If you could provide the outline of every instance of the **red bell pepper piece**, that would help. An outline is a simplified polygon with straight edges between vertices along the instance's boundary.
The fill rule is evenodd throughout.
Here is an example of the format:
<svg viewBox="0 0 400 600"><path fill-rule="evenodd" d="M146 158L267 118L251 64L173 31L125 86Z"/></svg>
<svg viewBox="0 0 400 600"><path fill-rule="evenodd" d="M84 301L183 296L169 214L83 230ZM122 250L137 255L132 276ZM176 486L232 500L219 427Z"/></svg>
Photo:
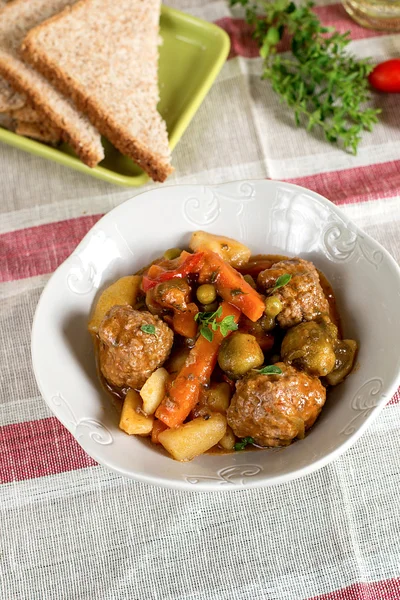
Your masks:
<svg viewBox="0 0 400 600"><path fill-rule="evenodd" d="M183 278L192 273L198 272L201 267L203 257L203 253L199 252L192 254L183 251L176 264L179 265L174 269L168 269L166 264L161 263L152 265L143 277L142 284L143 291L146 292L154 287L158 284L174 278ZM174 261L168 261L169 265Z"/></svg>

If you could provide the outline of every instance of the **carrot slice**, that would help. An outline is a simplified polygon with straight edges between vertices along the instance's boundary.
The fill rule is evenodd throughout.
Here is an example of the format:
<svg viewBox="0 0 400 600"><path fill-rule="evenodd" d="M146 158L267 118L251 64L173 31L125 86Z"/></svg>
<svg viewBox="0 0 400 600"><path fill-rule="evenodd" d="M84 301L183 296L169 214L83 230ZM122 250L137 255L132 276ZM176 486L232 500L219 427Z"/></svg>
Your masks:
<svg viewBox="0 0 400 600"><path fill-rule="evenodd" d="M154 419L153 426L151 434L151 439L152 443L158 444L160 443L158 439L159 434L163 431L165 431L168 427L161 421L157 419Z"/></svg>
<svg viewBox="0 0 400 600"><path fill-rule="evenodd" d="M209 281L213 282L219 295L227 302L235 306L253 322L257 321L264 314L265 305L260 295L245 281L240 273L215 253L210 251L202 250L204 257L204 265L200 272L200 282Z"/></svg>
<svg viewBox="0 0 400 600"><path fill-rule="evenodd" d="M175 311L172 320L172 327L175 332L185 337L192 338L196 337L197 329L197 325L194 319L195 315L199 312L198 307L193 303L188 303L186 311Z"/></svg>
<svg viewBox="0 0 400 600"><path fill-rule="evenodd" d="M197 403L202 386L208 383L216 363L219 349L224 338L219 329L214 332L212 341L208 341L201 334L191 350L182 368L173 382L168 386L167 393L156 412L156 417L169 427L175 427L181 425ZM227 302L221 302L222 312L217 321L221 321L228 316L233 316L236 324L240 316L239 310Z"/></svg>

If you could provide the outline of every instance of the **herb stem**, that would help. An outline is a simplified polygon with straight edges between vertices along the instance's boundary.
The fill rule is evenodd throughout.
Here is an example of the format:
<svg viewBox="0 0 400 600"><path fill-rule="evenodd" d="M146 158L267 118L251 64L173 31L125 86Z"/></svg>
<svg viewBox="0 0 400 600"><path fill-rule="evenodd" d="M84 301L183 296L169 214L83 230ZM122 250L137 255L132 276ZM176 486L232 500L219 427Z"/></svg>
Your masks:
<svg viewBox="0 0 400 600"><path fill-rule="evenodd" d="M363 131L371 131L381 111L365 105L370 99L369 85L367 76L373 68L368 59L358 60L346 50L350 41L349 32L341 34L333 28L323 27L312 9L315 3L307 0L296 6L291 0L273 0L269 2L262 0L255 3L251 0L230 0L231 5L242 5L246 10L246 19L249 24L254 26L254 36L260 47L260 54L264 61L263 79L269 79L273 89L294 113L294 119L297 126L303 125L308 131L318 128L329 142L339 144L347 151L356 154ZM277 47L285 32L291 36L291 56L277 54ZM264 13L262 17L257 16L259 12Z"/></svg>

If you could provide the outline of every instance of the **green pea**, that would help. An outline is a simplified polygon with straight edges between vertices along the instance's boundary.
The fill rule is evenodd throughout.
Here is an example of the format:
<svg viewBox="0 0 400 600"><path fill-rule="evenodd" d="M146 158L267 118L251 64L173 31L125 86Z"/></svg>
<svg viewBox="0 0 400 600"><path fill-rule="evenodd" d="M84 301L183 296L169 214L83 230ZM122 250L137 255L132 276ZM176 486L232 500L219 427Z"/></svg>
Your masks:
<svg viewBox="0 0 400 600"><path fill-rule="evenodd" d="M256 289L256 284L254 279L251 275L247 274L245 275L244 276L244 280L254 289Z"/></svg>
<svg viewBox="0 0 400 600"><path fill-rule="evenodd" d="M200 303L205 305L212 304L216 299L217 295L215 287L211 284L202 284L197 290L196 294L197 298Z"/></svg>
<svg viewBox="0 0 400 600"><path fill-rule="evenodd" d="M275 318L271 316L264 315L261 320L261 325L263 329L263 330L268 332L273 330L274 329L276 325Z"/></svg>
<svg viewBox="0 0 400 600"><path fill-rule="evenodd" d="M219 305L218 301L216 301L214 302L206 305L202 305L202 308L203 312L214 312L218 309Z"/></svg>
<svg viewBox="0 0 400 600"><path fill-rule="evenodd" d="M163 255L166 260L172 260L179 257L181 255L182 251L180 248L171 248L167 250L166 250Z"/></svg>
<svg viewBox="0 0 400 600"><path fill-rule="evenodd" d="M266 315L271 317L275 317L282 311L283 307L282 303L278 296L270 296L266 298L265 303L265 313Z"/></svg>

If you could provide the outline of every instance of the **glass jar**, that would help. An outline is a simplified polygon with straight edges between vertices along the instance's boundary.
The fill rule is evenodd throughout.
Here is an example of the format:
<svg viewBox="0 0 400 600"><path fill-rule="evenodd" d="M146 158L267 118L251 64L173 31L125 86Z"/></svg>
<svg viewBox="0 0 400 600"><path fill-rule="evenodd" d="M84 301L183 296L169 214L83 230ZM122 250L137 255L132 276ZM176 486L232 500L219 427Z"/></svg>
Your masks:
<svg viewBox="0 0 400 600"><path fill-rule="evenodd" d="M347 12L356 22L365 27L378 30L395 31L400 31L400 0L342 0L343 5Z"/></svg>

